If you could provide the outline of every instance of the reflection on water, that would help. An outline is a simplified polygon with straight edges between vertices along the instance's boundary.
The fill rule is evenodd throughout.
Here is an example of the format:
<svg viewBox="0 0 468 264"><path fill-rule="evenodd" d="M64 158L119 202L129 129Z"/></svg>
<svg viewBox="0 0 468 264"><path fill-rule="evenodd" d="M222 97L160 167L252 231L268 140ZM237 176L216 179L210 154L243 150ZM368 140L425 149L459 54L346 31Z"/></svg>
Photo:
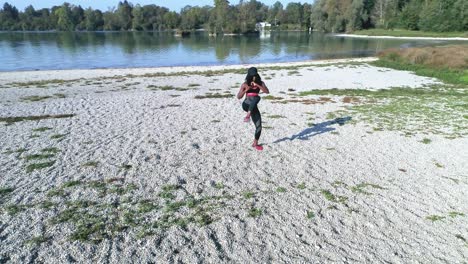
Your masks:
<svg viewBox="0 0 468 264"><path fill-rule="evenodd" d="M290 32L273 32L256 36L234 36L212 37L203 32L198 32L186 38L175 37L172 33L164 32L11 32L2 32L0 36L0 48L2 60L0 64L0 71L43 69L108 68L136 67L178 66L185 65L213 65L295 61L319 59L372 56L377 52L386 48L449 44L449 41L345 38L320 33Z"/></svg>

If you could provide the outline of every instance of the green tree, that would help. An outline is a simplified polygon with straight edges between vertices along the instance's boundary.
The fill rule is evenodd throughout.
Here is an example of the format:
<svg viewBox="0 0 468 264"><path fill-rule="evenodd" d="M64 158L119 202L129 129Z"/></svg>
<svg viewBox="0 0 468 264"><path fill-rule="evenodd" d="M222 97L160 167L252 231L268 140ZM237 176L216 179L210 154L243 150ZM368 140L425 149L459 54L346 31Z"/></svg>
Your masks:
<svg viewBox="0 0 468 264"><path fill-rule="evenodd" d="M283 16L284 10L283 6L281 2L278 1L273 4L273 6L268 10L267 21L270 23L274 26L276 26L281 23Z"/></svg>
<svg viewBox="0 0 468 264"><path fill-rule="evenodd" d="M36 16L34 20L34 24L36 29L39 30L48 30L55 29L54 25L53 25L50 11L48 8L44 8L37 11L36 12Z"/></svg>
<svg viewBox="0 0 468 264"><path fill-rule="evenodd" d="M301 4L302 3L298 3L290 2L286 7L286 11L287 17L286 22L292 24L296 24L300 25L302 24L303 14L303 8Z"/></svg>
<svg viewBox="0 0 468 264"><path fill-rule="evenodd" d="M202 28L205 22L204 18L203 9L197 6L193 7L191 6L185 6L181 11L180 17L181 21L180 24L180 28L184 30L189 30Z"/></svg>
<svg viewBox="0 0 468 264"><path fill-rule="evenodd" d="M118 18L115 14L115 8L111 8L111 9L107 11L103 14L104 26L104 30L112 30L112 31L116 30L120 30L121 28Z"/></svg>
<svg viewBox="0 0 468 264"><path fill-rule="evenodd" d="M396 6L396 1L394 0L376 0L374 4L374 8L371 12L371 18L373 22L374 25L379 28L385 28L387 29L389 27L389 23L392 19L393 15L395 15L395 12L392 12L392 7Z"/></svg>
<svg viewBox="0 0 468 264"><path fill-rule="evenodd" d="M464 4L460 5L457 0L432 0L425 4L421 12L420 19L418 26L419 26L421 30L442 32L447 31L463 30L463 24L462 19L455 19L456 16L460 18L463 16L460 11L455 9L455 7L459 7L463 8Z"/></svg>
<svg viewBox="0 0 468 264"><path fill-rule="evenodd" d="M374 0L353 0L348 8L348 12L346 16L346 21L347 23L346 27L348 32L351 32L355 30L367 29L374 26L373 22L371 18L371 14L374 8L374 4L375 4Z"/></svg>
<svg viewBox="0 0 468 264"><path fill-rule="evenodd" d="M54 13L57 17L57 28L58 30L67 31L72 31L74 28L71 9L69 3L64 3L64 4L54 11Z"/></svg>
<svg viewBox="0 0 468 264"><path fill-rule="evenodd" d="M213 33L223 33L227 23L226 22L226 18L228 17L229 5L229 1L225 0L214 0L214 4L213 15L209 19L213 20L213 24L214 28L212 29Z"/></svg>
<svg viewBox="0 0 468 264"><path fill-rule="evenodd" d="M8 3L4 3L3 7L4 8L0 10L0 29L3 30L15 30L19 29L19 25L18 24L20 20L19 17L19 13L16 7L13 6Z"/></svg>
<svg viewBox="0 0 468 264"><path fill-rule="evenodd" d="M145 17L144 16L144 11L142 7L138 4L133 8L132 13L132 29L135 30L143 30Z"/></svg>
<svg viewBox="0 0 468 264"><path fill-rule="evenodd" d="M129 4L126 0L123 2L119 2L116 13L117 19L119 25L121 30L130 30L132 27L132 10L133 8L131 4Z"/></svg>
<svg viewBox="0 0 468 264"><path fill-rule="evenodd" d="M102 12L99 10L94 10L91 8L87 8L84 12L84 26L86 30L91 31L102 30L103 28L104 23L103 16Z"/></svg>
<svg viewBox="0 0 468 264"><path fill-rule="evenodd" d="M20 14L21 26L22 30L35 30L35 22L36 12L33 6L31 5L30 5L26 7L24 12Z"/></svg>
<svg viewBox="0 0 468 264"><path fill-rule="evenodd" d="M173 12L168 12L163 15L163 19L165 23L165 27L168 29L174 29L178 27L180 22L180 17L176 12L172 11ZM205 21L207 20L206 18Z"/></svg>
<svg viewBox="0 0 468 264"><path fill-rule="evenodd" d="M74 29L79 30L84 30L85 28L84 10L83 9L81 6L73 6L71 9L72 22L74 26Z"/></svg>
<svg viewBox="0 0 468 264"><path fill-rule="evenodd" d="M302 28L306 29L308 30L311 26L311 22L310 18L312 14L312 5L307 3L304 3L303 6L303 13L302 18L303 16L302 23Z"/></svg>
<svg viewBox="0 0 468 264"><path fill-rule="evenodd" d="M238 31L242 33L246 33L255 31L256 21L257 23L256 6L256 1L251 1L247 2L247 3L242 0L241 0L237 6L237 12L238 18L237 22Z"/></svg>
<svg viewBox="0 0 468 264"><path fill-rule="evenodd" d="M147 5L143 6L144 21L143 28L145 30L164 30L166 26L165 27L166 24L164 20L164 15L169 12L169 9L155 5Z"/></svg>
<svg viewBox="0 0 468 264"><path fill-rule="evenodd" d="M453 9L455 13L454 15L454 19L459 22L454 29L454 30L461 31L468 31L468 2L465 0L459 0L454 3L454 7Z"/></svg>
<svg viewBox="0 0 468 264"><path fill-rule="evenodd" d="M411 30L418 30L419 28L418 26L422 4L422 0L411 0L410 2L405 5L402 9L400 16L400 23L403 28Z"/></svg>

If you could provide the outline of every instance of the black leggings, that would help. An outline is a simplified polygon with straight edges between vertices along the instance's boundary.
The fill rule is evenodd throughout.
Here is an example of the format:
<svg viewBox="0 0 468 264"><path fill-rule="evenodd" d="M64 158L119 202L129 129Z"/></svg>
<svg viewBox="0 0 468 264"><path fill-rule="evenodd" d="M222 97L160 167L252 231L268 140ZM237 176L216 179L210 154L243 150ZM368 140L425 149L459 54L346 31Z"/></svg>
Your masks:
<svg viewBox="0 0 468 264"><path fill-rule="evenodd" d="M248 102L249 106L248 107L248 111L252 112L255 108L257 108L258 103L260 102L261 98L260 96L249 96L248 98Z"/></svg>
<svg viewBox="0 0 468 264"><path fill-rule="evenodd" d="M254 102L253 98L249 97L247 97L242 104L242 107L244 111L248 112L250 109L251 113L251 116L252 120L255 125L256 128L255 133L255 138L257 141L260 137L262 129L261 115L259 110L256 104L259 101L255 102ZM251 111L250 107L253 103L255 105Z"/></svg>

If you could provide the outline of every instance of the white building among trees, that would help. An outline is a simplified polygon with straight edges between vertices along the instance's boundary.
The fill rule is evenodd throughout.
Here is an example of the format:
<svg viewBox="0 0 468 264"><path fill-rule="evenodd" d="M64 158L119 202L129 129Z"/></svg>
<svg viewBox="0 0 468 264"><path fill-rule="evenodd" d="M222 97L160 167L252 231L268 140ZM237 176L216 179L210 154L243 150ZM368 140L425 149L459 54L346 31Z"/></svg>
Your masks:
<svg viewBox="0 0 468 264"><path fill-rule="evenodd" d="M267 22L259 22L257 23L256 24L256 30L260 31L264 31L266 27L267 29L271 28L271 24Z"/></svg>

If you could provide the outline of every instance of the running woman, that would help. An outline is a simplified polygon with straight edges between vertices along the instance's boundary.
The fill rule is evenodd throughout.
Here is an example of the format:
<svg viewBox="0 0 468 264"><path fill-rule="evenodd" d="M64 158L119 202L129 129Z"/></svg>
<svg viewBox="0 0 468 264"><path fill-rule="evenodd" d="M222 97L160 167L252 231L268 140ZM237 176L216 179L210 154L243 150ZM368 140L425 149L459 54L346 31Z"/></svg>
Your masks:
<svg viewBox="0 0 468 264"><path fill-rule="evenodd" d="M245 122L249 122L251 118L256 128L255 132L254 139L252 146L258 150L263 150L262 146L258 144L262 129L261 119L261 115L257 105L259 103L260 99L259 93L262 92L268 94L269 90L265 84L261 79L256 68L254 67L249 68L246 76L245 81L241 86L237 96L238 99L242 99L246 95L242 105L243 110L248 113L244 119Z"/></svg>

